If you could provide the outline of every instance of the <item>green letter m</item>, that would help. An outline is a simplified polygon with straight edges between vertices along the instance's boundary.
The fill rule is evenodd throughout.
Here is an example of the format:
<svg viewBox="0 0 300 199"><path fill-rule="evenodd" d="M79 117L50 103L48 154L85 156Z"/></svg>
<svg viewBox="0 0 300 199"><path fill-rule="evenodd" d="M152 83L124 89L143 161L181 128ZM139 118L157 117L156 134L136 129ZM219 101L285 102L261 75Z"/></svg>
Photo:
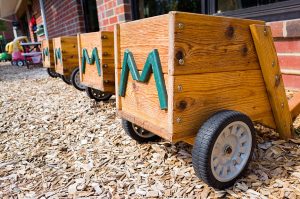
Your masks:
<svg viewBox="0 0 300 199"><path fill-rule="evenodd" d="M120 83L119 96L120 96L124 97L126 92L126 88L128 80L129 70L131 74L133 79L134 80L144 83L148 81L150 77L151 71L154 73L154 78L156 83L156 87L158 92L160 107L163 111L167 109L167 93L160 60L158 50L154 48L149 54L141 74L141 76L137 68L133 55L129 50L125 50L124 55L124 57L122 67Z"/></svg>
<svg viewBox="0 0 300 199"><path fill-rule="evenodd" d="M88 54L87 49L83 48L82 51L82 65L81 67L83 75L85 73L86 63L86 62L91 65L95 63L96 61L97 72L98 70L98 75L101 76L101 71L100 62L99 60L97 48L95 46L92 51L91 58L89 58Z"/></svg>
<svg viewBox="0 0 300 199"><path fill-rule="evenodd" d="M60 60L60 63L62 63L62 56L60 48L55 48L54 51L55 62L57 65L57 60Z"/></svg>
<svg viewBox="0 0 300 199"><path fill-rule="evenodd" d="M44 61L45 59L45 57L49 55L49 48L47 47L45 48L44 48L42 52L43 58Z"/></svg>

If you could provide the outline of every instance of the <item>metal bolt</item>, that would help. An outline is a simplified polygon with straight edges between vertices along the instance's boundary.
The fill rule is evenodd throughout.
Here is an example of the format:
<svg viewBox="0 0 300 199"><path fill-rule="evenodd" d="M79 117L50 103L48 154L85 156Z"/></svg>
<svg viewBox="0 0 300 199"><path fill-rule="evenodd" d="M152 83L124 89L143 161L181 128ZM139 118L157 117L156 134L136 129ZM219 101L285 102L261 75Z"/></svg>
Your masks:
<svg viewBox="0 0 300 199"><path fill-rule="evenodd" d="M264 26L264 34L266 37L268 33L267 26Z"/></svg>
<svg viewBox="0 0 300 199"><path fill-rule="evenodd" d="M182 92L182 88L183 90L182 85L178 85L178 91L181 92Z"/></svg>
<svg viewBox="0 0 300 199"><path fill-rule="evenodd" d="M275 85L276 87L279 86L280 82L280 76L279 75L275 75Z"/></svg>
<svg viewBox="0 0 300 199"><path fill-rule="evenodd" d="M183 29L184 28L184 24L182 23L178 23L178 27L179 29Z"/></svg>
<svg viewBox="0 0 300 199"><path fill-rule="evenodd" d="M238 160L234 159L232 161L234 165L237 165L237 161Z"/></svg>
<svg viewBox="0 0 300 199"><path fill-rule="evenodd" d="M109 83L109 80L104 80L104 83Z"/></svg>
<svg viewBox="0 0 300 199"><path fill-rule="evenodd" d="M176 120L178 124L179 123L182 121L180 117L179 116Z"/></svg>
<svg viewBox="0 0 300 199"><path fill-rule="evenodd" d="M107 56L108 54L108 52L103 52L103 56Z"/></svg>
<svg viewBox="0 0 300 199"><path fill-rule="evenodd" d="M102 39L107 39L107 36L106 35L102 35L101 38Z"/></svg>
<svg viewBox="0 0 300 199"><path fill-rule="evenodd" d="M103 64L103 67L106 68L108 67L108 64Z"/></svg>
<svg viewBox="0 0 300 199"><path fill-rule="evenodd" d="M275 65L275 61L272 62L272 67L276 66Z"/></svg>
<svg viewBox="0 0 300 199"><path fill-rule="evenodd" d="M179 61L178 61L180 65L184 65L184 59L179 59Z"/></svg>
<svg viewBox="0 0 300 199"><path fill-rule="evenodd" d="M281 108L284 108L284 103L281 103Z"/></svg>

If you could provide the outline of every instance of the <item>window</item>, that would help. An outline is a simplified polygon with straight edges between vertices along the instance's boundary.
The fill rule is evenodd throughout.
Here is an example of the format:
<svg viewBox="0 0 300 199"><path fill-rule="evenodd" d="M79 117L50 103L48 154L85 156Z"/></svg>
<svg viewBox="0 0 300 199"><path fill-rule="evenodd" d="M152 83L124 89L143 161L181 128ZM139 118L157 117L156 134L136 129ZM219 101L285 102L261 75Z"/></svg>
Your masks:
<svg viewBox="0 0 300 199"><path fill-rule="evenodd" d="M256 19L268 21L273 21L286 20L291 19L300 18L300 0L213 0L210 1L211 5L208 12L210 14L229 16L235 17Z"/></svg>
<svg viewBox="0 0 300 199"><path fill-rule="evenodd" d="M217 0L216 6L216 10L218 13L226 11L235 10L252 7L258 6L265 5L278 2L286 1L288 0Z"/></svg>
<svg viewBox="0 0 300 199"><path fill-rule="evenodd" d="M134 19L138 19L150 17L165 14L169 12L170 11L181 11L197 13L201 13L201 1L199 0L135 0L137 1L132 1L133 5L133 17Z"/></svg>
<svg viewBox="0 0 300 199"><path fill-rule="evenodd" d="M88 32L92 32L99 31L99 27L98 18L97 9L96 0L82 0L82 4L84 17L85 25L85 31Z"/></svg>
<svg viewBox="0 0 300 199"><path fill-rule="evenodd" d="M131 0L132 4L132 12L134 20L163 14L167 13L170 11L181 11L206 14L217 15L230 16L234 17L256 19L268 21L283 20L291 19L300 18L300 0Z"/></svg>

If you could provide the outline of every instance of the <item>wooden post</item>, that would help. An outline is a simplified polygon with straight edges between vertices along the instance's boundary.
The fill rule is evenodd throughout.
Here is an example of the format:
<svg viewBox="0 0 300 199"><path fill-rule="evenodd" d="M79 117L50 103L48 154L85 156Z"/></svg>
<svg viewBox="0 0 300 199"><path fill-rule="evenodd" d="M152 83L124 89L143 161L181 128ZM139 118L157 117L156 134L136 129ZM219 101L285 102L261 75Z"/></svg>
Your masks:
<svg viewBox="0 0 300 199"><path fill-rule="evenodd" d="M290 112L282 78L279 66L276 51L274 45L270 27L263 25L250 25L252 35L260 64L268 95L274 118L276 124L277 130L281 138L288 139L292 137L292 120Z"/></svg>

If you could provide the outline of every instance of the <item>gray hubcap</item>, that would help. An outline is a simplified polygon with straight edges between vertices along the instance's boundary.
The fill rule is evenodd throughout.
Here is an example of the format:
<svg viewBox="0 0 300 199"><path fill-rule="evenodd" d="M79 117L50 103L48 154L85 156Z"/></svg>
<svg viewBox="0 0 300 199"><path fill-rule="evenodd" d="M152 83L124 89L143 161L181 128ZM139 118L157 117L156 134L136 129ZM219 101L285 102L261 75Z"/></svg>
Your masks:
<svg viewBox="0 0 300 199"><path fill-rule="evenodd" d="M252 145L252 140L251 131L247 124L240 121L232 122L232 123L225 127L218 137L213 147L211 159L211 169L213 174L215 178L221 182L227 182L233 179L239 175L243 170L250 156Z"/></svg>

